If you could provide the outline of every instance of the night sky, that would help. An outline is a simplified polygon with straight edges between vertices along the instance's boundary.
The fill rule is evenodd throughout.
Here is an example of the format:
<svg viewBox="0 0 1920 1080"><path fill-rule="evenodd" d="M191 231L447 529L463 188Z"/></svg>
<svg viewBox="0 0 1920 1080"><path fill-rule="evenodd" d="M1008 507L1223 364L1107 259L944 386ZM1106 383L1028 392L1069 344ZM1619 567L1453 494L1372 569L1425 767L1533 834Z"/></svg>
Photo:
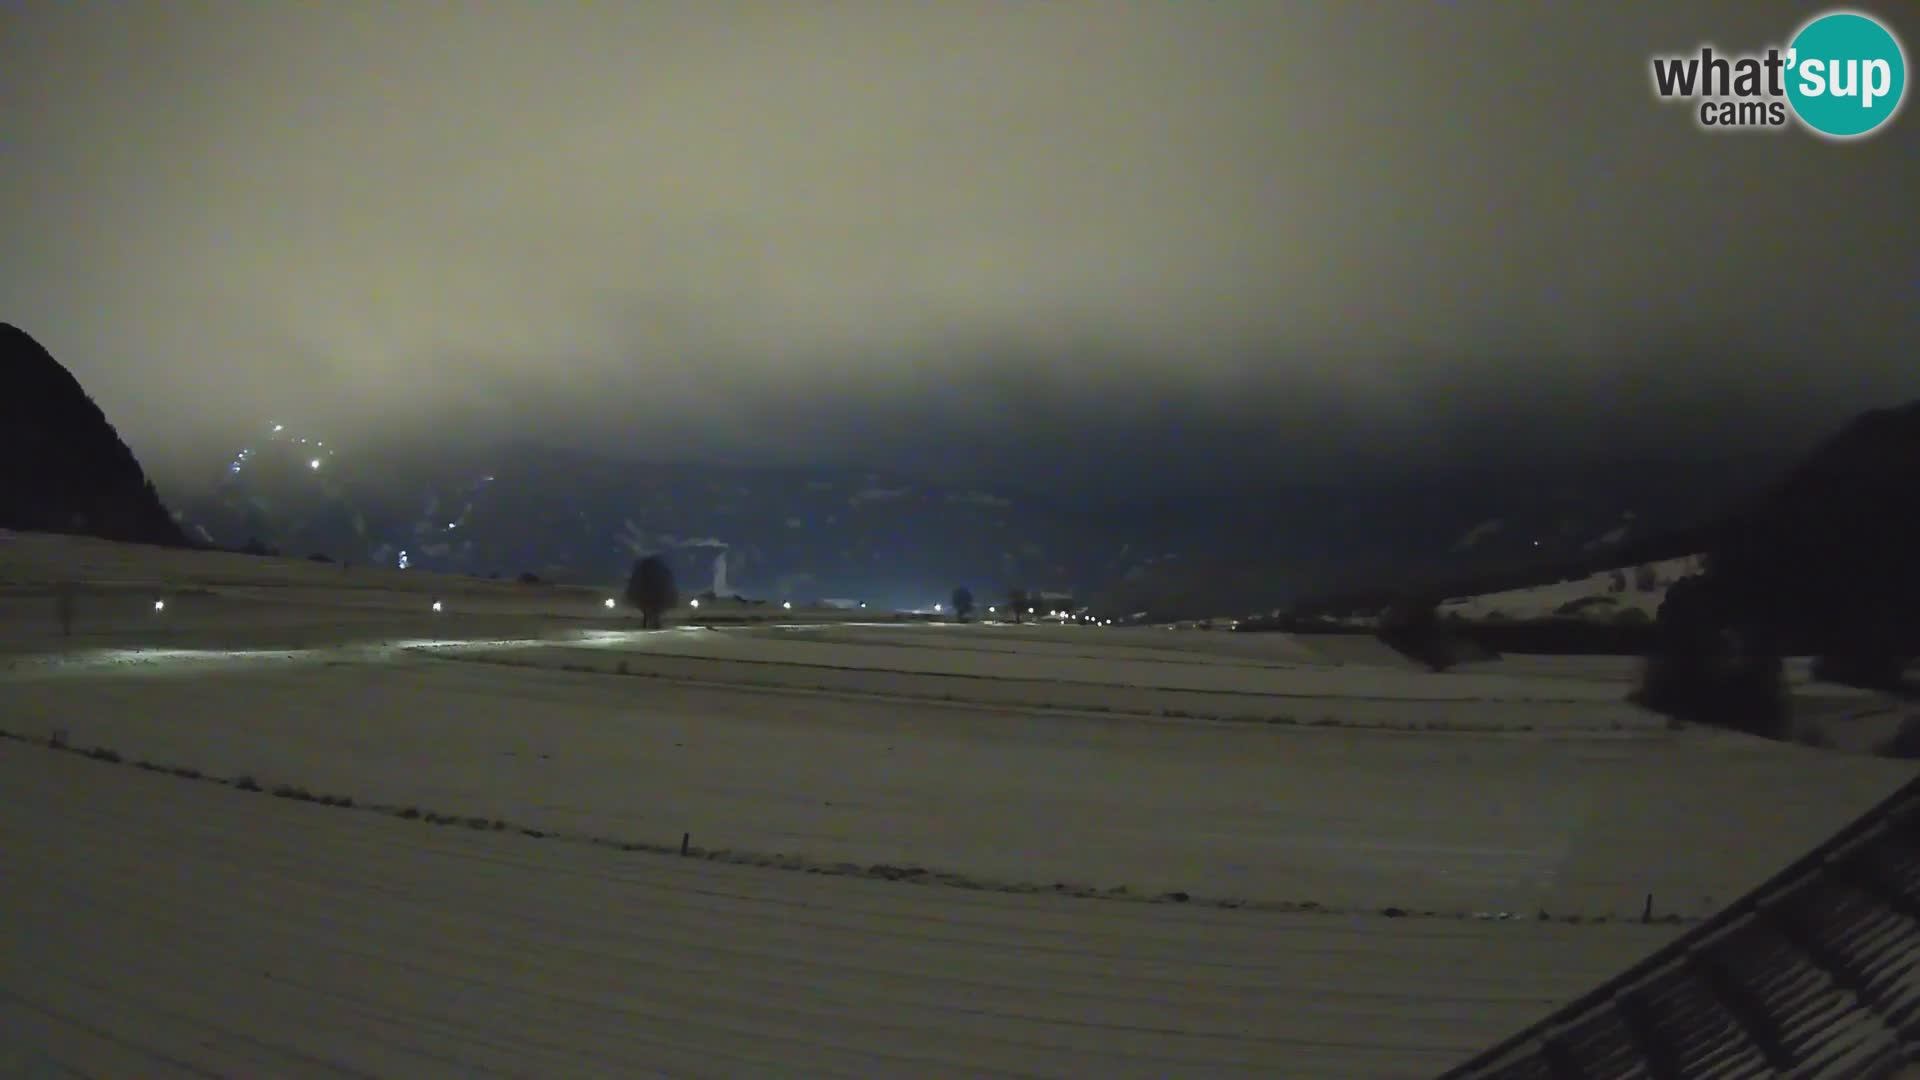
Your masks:
<svg viewBox="0 0 1920 1080"><path fill-rule="evenodd" d="M1747 0L1677 4L1307 3L689 2L665 4L7 4L0 18L6 168L0 171L0 310L70 366L161 479L216 472L268 420L291 421L345 446L525 439L643 459L860 463L1072 489L1096 483L1174 492L1454 461L1668 451L1687 455L1807 436L1857 410L1920 396L1920 116L1911 106L1881 135L1841 145L1798 131L1710 135L1650 89L1652 54L1779 45L1818 7ZM1896 30L1919 55L1912 8L1882 3Z"/></svg>

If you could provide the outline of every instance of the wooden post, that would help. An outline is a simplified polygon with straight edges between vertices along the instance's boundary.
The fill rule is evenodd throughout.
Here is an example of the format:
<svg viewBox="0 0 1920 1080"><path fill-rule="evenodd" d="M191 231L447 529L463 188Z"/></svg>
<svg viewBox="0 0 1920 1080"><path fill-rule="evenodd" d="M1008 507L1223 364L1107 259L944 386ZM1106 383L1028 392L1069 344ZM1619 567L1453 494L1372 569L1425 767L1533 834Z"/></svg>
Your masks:
<svg viewBox="0 0 1920 1080"><path fill-rule="evenodd" d="M73 627L75 608L75 585L69 581L61 581L56 587L56 609L63 636L71 636Z"/></svg>
<svg viewBox="0 0 1920 1080"><path fill-rule="evenodd" d="M683 857L689 854L690 837L690 833L683 832L682 842L680 849L680 853Z"/></svg>
<svg viewBox="0 0 1920 1080"><path fill-rule="evenodd" d="M1652 922L1653 904L1653 895L1649 892L1646 896L1642 916L1642 920L1643 924Z"/></svg>

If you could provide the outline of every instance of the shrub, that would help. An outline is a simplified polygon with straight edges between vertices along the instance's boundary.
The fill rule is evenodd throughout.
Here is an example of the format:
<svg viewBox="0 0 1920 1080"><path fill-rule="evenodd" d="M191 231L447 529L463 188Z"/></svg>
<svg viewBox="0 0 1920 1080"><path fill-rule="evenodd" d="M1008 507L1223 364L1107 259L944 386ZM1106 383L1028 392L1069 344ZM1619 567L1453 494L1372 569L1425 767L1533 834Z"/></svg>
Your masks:
<svg viewBox="0 0 1920 1080"><path fill-rule="evenodd" d="M1909 760L1920 759L1920 715L1906 716L1893 736L1876 749L1878 753L1885 756Z"/></svg>
<svg viewBox="0 0 1920 1080"><path fill-rule="evenodd" d="M1377 636L1385 644L1438 672L1446 671L1458 661L1458 651L1452 637L1442 625L1437 612L1437 605L1430 599L1410 597L1388 607L1382 614Z"/></svg>
<svg viewBox="0 0 1920 1080"><path fill-rule="evenodd" d="M1832 749L1835 744L1831 737L1824 728L1813 725L1800 727L1795 733L1794 741L1804 746L1817 749Z"/></svg>
<svg viewBox="0 0 1920 1080"><path fill-rule="evenodd" d="M1882 690L1897 690L1903 685L1905 660L1885 648L1857 647L1842 652L1828 653L1815 657L1811 674L1816 680L1867 689Z"/></svg>
<svg viewBox="0 0 1920 1080"><path fill-rule="evenodd" d="M1611 609L1616 603L1610 596L1587 596L1572 600L1558 606L1552 614L1563 617L1581 615L1590 609L1606 607Z"/></svg>
<svg viewBox="0 0 1920 1080"><path fill-rule="evenodd" d="M538 575L530 571L525 571L518 575L517 579L519 583L529 585L536 585L541 584L541 580Z"/></svg>

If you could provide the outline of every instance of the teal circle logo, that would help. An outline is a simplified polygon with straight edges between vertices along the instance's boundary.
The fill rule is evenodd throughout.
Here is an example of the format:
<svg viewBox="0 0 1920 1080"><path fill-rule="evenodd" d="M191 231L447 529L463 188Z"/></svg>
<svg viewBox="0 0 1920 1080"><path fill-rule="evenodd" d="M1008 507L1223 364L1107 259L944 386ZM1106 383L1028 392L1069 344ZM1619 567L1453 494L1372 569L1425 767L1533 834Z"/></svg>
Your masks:
<svg viewBox="0 0 1920 1080"><path fill-rule="evenodd" d="M1814 18L1790 41L1786 92L1791 106L1801 122L1818 134L1837 140L1864 136L1888 123L1900 109L1906 85L1907 64L1901 44L1887 27L1872 17L1853 12L1834 12Z"/></svg>

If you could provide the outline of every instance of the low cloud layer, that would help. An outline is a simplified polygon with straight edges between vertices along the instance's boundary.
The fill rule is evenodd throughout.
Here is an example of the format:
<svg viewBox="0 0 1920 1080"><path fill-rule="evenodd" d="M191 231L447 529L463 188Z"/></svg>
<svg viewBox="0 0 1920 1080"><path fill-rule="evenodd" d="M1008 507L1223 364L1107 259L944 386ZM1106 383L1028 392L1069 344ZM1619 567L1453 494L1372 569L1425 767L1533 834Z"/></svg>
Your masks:
<svg viewBox="0 0 1920 1080"><path fill-rule="evenodd" d="M1646 60L1655 52L1778 44L1807 13L1788 3L1639 6L892 3L405 6L16 4L0 47L11 161L0 181L0 316L31 331L82 377L140 452L166 470L213 469L253 425L288 418L343 439L528 438L645 457L937 464L968 456L1064 484L1112 467L1145 468L1149 485L1177 489L1194 469L1223 478L1385 459L1772 439L1920 391L1914 115L1867 142L1836 146L1795 131L1712 136L1651 95Z"/></svg>

